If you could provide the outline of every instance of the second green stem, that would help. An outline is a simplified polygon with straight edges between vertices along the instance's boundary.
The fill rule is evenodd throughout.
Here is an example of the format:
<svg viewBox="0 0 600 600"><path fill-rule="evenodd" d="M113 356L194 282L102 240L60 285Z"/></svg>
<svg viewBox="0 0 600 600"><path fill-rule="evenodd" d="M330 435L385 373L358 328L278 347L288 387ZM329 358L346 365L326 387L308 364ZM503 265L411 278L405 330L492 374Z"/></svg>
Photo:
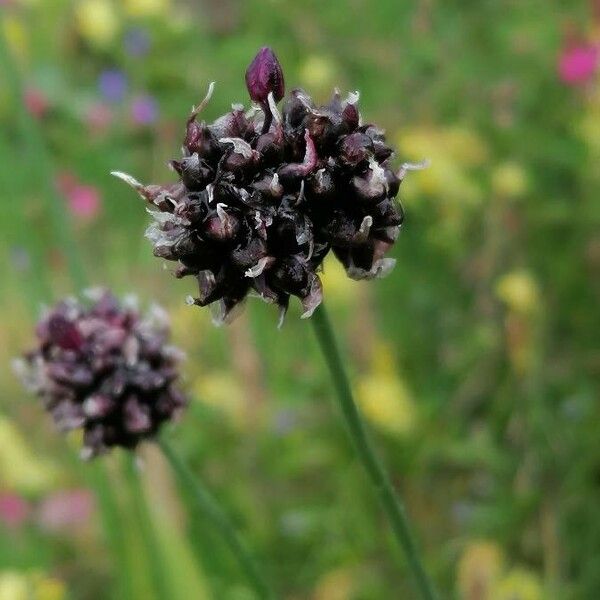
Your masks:
<svg viewBox="0 0 600 600"><path fill-rule="evenodd" d="M320 346L332 378L343 416L356 451L379 497L390 522L395 539L404 552L409 566L422 597L427 600L434 600L436 597L433 586L424 568L412 536L403 504L396 494L386 471L376 454L368 436L362 419L353 397L349 382L337 345L331 324L324 305L322 303L315 312L311 319Z"/></svg>
<svg viewBox="0 0 600 600"><path fill-rule="evenodd" d="M229 519L217 501L201 484L187 465L172 448L169 442L163 437L158 440L159 445L178 479L182 492L193 497L193 505L202 517L206 517L209 521L219 532L238 561L246 576L260 599L272 599L274 595L256 567L254 560L248 549L238 535Z"/></svg>

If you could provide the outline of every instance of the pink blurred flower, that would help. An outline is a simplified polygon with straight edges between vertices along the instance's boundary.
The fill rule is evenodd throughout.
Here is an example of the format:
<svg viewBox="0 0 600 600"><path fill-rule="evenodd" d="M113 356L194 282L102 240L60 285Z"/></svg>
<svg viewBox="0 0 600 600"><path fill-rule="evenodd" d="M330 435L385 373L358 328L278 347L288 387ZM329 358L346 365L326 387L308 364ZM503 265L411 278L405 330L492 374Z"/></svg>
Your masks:
<svg viewBox="0 0 600 600"><path fill-rule="evenodd" d="M49 101L43 92L35 88L27 88L24 93L24 102L27 110L34 118L41 119L46 115L50 106Z"/></svg>
<svg viewBox="0 0 600 600"><path fill-rule="evenodd" d="M563 51L559 59L558 69L560 78L565 84L573 86L585 84L594 76L600 60L600 47L583 42L578 42L567 46Z"/></svg>
<svg viewBox="0 0 600 600"><path fill-rule="evenodd" d="M11 528L17 528L27 519L30 509L28 502L20 496L14 493L7 492L3 493L0 493L0 522Z"/></svg>
<svg viewBox="0 0 600 600"><path fill-rule="evenodd" d="M89 107L85 116L85 122L91 134L94 135L102 134L108 129L112 122L113 118L113 114L109 106L103 103L97 103Z"/></svg>
<svg viewBox="0 0 600 600"><path fill-rule="evenodd" d="M140 95L133 99L131 107L131 113L133 121L139 125L151 125L157 120L159 111L157 102L151 95Z"/></svg>
<svg viewBox="0 0 600 600"><path fill-rule="evenodd" d="M83 220L91 220L97 216L100 210L101 204L101 198L98 189L92 186L82 185L77 185L72 189L67 198L70 209L73 215Z"/></svg>
<svg viewBox="0 0 600 600"><path fill-rule="evenodd" d="M68 206L73 216L83 221L92 221L99 213L102 205L100 193L97 188L80 183L73 173L63 172L58 175L56 184L62 195L66 198Z"/></svg>
<svg viewBox="0 0 600 600"><path fill-rule="evenodd" d="M94 500L90 491L86 489L75 489L71 490L60 491L47 496L40 505L38 511L38 520L40 525L47 530L55 531L83 525L89 521L94 510Z"/></svg>

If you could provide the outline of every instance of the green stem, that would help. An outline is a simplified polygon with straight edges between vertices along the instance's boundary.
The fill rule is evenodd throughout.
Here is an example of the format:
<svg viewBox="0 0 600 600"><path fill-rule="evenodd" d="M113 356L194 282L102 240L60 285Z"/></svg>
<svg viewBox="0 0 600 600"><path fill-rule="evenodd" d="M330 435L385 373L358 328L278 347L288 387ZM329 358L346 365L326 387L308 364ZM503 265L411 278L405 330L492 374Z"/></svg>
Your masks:
<svg viewBox="0 0 600 600"><path fill-rule="evenodd" d="M216 529L223 538L238 561L243 571L259 598L272 599L274 595L256 567L254 560L249 550L242 541L228 517L220 506L218 502L198 480L189 467L178 455L169 442L162 438L158 442L166 458L170 464L177 478L182 493L192 497L194 502L192 506L196 512L207 519Z"/></svg>
<svg viewBox="0 0 600 600"><path fill-rule="evenodd" d="M153 525L153 520L144 491L141 477L134 453L126 451L125 460L125 471L128 476L131 492L131 496L134 504L133 509L146 553L151 572L150 574L157 597L161 600L169 600L170 596L168 588L166 575L164 571L164 562L159 551L159 543Z"/></svg>
<svg viewBox="0 0 600 600"><path fill-rule="evenodd" d="M104 465L97 463L90 465L89 472L85 474L90 478L99 506L104 532L114 553L113 562L119 566L115 569L117 573L118 597L122 600L133 600L135 596L131 579L125 571L125 567L128 563L128 557L122 534L122 525L118 507L110 488L110 482Z"/></svg>
<svg viewBox="0 0 600 600"><path fill-rule="evenodd" d="M311 318L318 341L330 372L344 418L355 449L377 493L390 522L395 539L404 552L418 589L422 597L428 600L436 598L433 586L424 568L411 533L404 506L394 490L389 476L375 452L354 399L328 315L322 303Z"/></svg>

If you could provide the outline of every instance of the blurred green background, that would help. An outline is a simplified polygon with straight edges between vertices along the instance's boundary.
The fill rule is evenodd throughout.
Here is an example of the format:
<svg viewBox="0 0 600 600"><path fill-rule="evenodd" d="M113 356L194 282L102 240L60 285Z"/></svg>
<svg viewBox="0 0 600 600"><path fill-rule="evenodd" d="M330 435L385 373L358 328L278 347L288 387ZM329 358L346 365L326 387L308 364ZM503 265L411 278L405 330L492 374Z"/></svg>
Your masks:
<svg viewBox="0 0 600 600"><path fill-rule="evenodd" d="M400 193L408 219L393 254L399 261L391 277L376 283L351 283L333 261L324 267L325 297L344 347L361 407L407 506L427 564L444 598L483 600L595 599L600 591L600 200L600 5L582 0L201 0L2 0L0 84L0 447L0 600L116 598L115 577L124 571L137 599L157 598L134 518L136 508L118 453L104 459L120 508L127 553L119 559L109 552L94 499L90 467L76 460L77 440L60 437L41 408L22 391L10 370L10 359L33 343L33 324L40 305L77 290L80 259L89 282L163 303L172 313L175 342L187 351L186 384L194 396L193 406L171 434L175 444L232 515L281 597L291 600L364 600L414 597L408 575L331 402L332 389L310 329L294 305L281 332L273 308L254 301L230 328L213 329L207 312L183 304L194 282L175 280L152 255L143 233L148 220L143 203L108 174L118 168L148 182L172 180L165 161L178 155L186 117L213 79L218 85L205 117L222 115L233 101L249 104L242 74L260 45L272 45L284 68L288 89L301 85L325 102L333 89L360 90L363 117L382 125L399 149L398 161L432 159L429 170L408 175ZM205 523L192 521L181 504L165 461L152 446L142 449L144 486L160 542L159 552L170 573L170 597L244 600L253 597L223 543Z"/></svg>

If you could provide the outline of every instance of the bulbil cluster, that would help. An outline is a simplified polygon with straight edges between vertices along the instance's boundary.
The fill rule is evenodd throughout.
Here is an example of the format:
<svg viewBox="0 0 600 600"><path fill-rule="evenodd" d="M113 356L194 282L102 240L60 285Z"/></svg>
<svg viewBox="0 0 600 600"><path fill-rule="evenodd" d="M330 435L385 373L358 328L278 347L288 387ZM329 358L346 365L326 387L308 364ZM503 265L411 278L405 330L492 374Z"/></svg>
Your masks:
<svg viewBox="0 0 600 600"><path fill-rule="evenodd" d="M155 220L145 234L153 243L155 256L180 263L174 275L196 277L199 293L188 302L202 306L213 305L217 321L227 320L250 291L280 308L283 318L291 295L300 298L304 317L310 316L322 300L322 288L318 272L327 253L332 250L353 280L384 276L396 262L384 256L396 240L403 218L401 207L394 201L406 170L416 165L404 165L399 171L392 168L393 150L386 143L384 133L374 125L362 124L357 104L359 94L351 93L344 100L336 90L328 105L318 107L304 91L295 88L285 99L280 113L277 103L284 98L284 78L280 64L270 48L262 48L248 68L245 81L254 106L246 112L241 105L232 105L232 110L209 125L198 119L213 93L212 83L204 100L191 114L187 122L182 159L170 161L171 168L179 175L179 182L169 185L143 185L125 173L113 172L132 186L153 206L149 211Z"/></svg>
<svg viewBox="0 0 600 600"><path fill-rule="evenodd" d="M186 406L186 398L177 386L178 368L183 353L168 344L169 326L167 314L155 305L143 317L138 311L133 300L120 303L109 291L91 290L87 304L72 298L59 303L45 314L37 326L38 347L15 362L15 369L27 387L39 396L58 427L64 431L83 428L83 458L91 458L117 445L131 450L142 440L155 435L162 423L175 417Z"/></svg>

